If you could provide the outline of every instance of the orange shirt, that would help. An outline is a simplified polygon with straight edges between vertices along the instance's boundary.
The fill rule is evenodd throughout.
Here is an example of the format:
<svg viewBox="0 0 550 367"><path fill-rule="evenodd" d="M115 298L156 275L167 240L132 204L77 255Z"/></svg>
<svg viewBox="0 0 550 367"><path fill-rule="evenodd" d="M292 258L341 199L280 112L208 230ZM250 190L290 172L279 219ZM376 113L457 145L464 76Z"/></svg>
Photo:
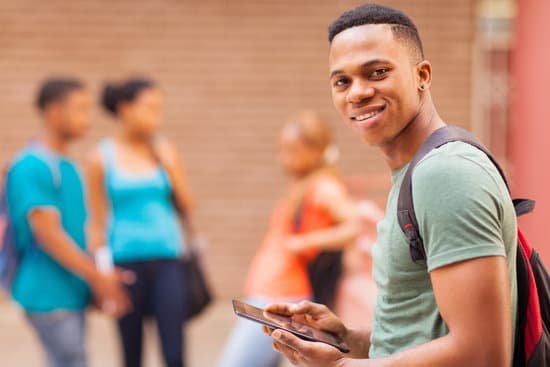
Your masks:
<svg viewBox="0 0 550 367"><path fill-rule="evenodd" d="M276 206L272 213L268 231L258 252L255 257L249 270L245 291L247 296L261 296L269 298L306 298L312 295L312 291L307 271L307 263L318 254L316 250L305 251L306 253L296 254L285 248L285 240L290 236L295 234L293 222L295 215L292 211L297 209L291 207L290 203L283 201ZM335 224L331 214L324 208L319 205L317 198L325 189L333 189L344 190L343 186L334 176L324 175L318 177L310 186L305 198L301 213L301 223L300 234L330 227Z"/></svg>

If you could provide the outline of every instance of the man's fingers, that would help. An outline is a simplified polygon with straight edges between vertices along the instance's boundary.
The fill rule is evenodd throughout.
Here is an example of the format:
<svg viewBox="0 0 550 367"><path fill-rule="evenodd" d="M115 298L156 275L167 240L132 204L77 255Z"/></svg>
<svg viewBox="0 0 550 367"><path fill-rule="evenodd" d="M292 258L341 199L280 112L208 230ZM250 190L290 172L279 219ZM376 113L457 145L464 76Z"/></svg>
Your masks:
<svg viewBox="0 0 550 367"><path fill-rule="evenodd" d="M272 335L273 339L280 344L286 345L288 347L296 351L300 354L307 354L309 347L306 342L288 332L278 329L273 332Z"/></svg>
<svg viewBox="0 0 550 367"><path fill-rule="evenodd" d="M308 301L303 301L297 304L285 303L276 303L268 305L265 309L265 311L277 314L290 316L300 314L308 314L313 316L329 312L329 310L326 306Z"/></svg>
<svg viewBox="0 0 550 367"><path fill-rule="evenodd" d="M300 357L298 352L291 348L286 345L280 343L276 341L274 341L272 345L274 350L284 355L293 365L297 365Z"/></svg>
<svg viewBox="0 0 550 367"><path fill-rule="evenodd" d="M303 301L294 305L290 309L291 314L300 314L309 315L314 318L319 315L329 312L329 309L324 305L319 304L308 301Z"/></svg>
<svg viewBox="0 0 550 367"><path fill-rule="evenodd" d="M269 304L265 309L266 312L268 312L276 314L289 316L292 315L291 310L291 308L295 305L288 303L276 303L272 304Z"/></svg>
<svg viewBox="0 0 550 367"><path fill-rule="evenodd" d="M266 326L263 326L262 328L262 332L268 336L272 336L271 335L273 332L275 330Z"/></svg>

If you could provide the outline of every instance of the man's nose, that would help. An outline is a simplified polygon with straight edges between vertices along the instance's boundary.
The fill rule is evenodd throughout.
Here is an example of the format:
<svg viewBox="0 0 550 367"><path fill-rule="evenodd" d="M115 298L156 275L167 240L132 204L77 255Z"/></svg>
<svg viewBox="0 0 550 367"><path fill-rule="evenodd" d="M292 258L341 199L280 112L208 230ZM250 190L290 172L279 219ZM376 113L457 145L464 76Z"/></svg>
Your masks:
<svg viewBox="0 0 550 367"><path fill-rule="evenodd" d="M371 98L375 95L375 91L373 87L366 81L356 80L358 81L354 81L350 88L346 99L348 103L355 104L359 104Z"/></svg>

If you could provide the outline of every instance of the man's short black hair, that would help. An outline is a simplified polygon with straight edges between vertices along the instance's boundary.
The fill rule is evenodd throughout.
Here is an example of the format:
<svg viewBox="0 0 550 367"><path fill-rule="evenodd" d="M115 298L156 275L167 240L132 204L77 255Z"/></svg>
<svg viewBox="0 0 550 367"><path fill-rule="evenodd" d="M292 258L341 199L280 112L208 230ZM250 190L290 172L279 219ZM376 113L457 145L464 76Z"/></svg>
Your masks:
<svg viewBox="0 0 550 367"><path fill-rule="evenodd" d="M363 25L374 24L390 24L395 39L409 42L418 52L419 57L423 60L424 56L422 43L416 26L410 18L406 14L399 10L392 8L372 3L367 3L345 12L329 25L328 36L329 42L332 42L336 35L350 28Z"/></svg>
<svg viewBox="0 0 550 367"><path fill-rule="evenodd" d="M74 78L49 78L42 84L38 93L36 104L39 110L44 110L49 104L62 101L69 93L75 90L83 89L85 87L83 82Z"/></svg>

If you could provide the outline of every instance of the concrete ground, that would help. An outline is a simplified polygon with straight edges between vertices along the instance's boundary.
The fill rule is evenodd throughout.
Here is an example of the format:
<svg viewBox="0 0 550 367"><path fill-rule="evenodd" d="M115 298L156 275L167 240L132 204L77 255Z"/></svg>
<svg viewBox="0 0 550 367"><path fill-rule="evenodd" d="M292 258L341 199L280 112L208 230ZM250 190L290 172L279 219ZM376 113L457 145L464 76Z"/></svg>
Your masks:
<svg viewBox="0 0 550 367"><path fill-rule="evenodd" d="M229 299L216 301L199 319L195 320L188 326L187 339L188 360L190 367L215 367L226 338L236 318L233 313L231 303ZM0 367L44 367L42 352L32 331L27 325L21 312L13 303L0 293ZM351 272L344 276L337 298L336 310L344 322L355 327L368 327L374 300L375 287L369 277L363 271ZM87 337L90 367L120 367L119 349L115 325L112 320L96 312L90 312L88 319L88 333ZM145 341L144 367L162 367L154 325L147 325ZM283 362L284 367L289 367L288 362ZM357 259L362 265L365 260Z"/></svg>
<svg viewBox="0 0 550 367"><path fill-rule="evenodd" d="M189 326L188 333L188 358L190 367L212 367L216 365L216 361L225 339L231 328L234 318L230 301L220 301L211 306L207 312ZM0 366L5 367L37 367L44 366L42 353L31 329L27 326L19 309L6 299L1 299L0 304ZM104 367L119 366L119 352L117 336L115 327L111 320L93 311L88 318L88 344L90 367ZM149 325L146 335L144 367L158 367L162 366L159 353L159 347L153 325Z"/></svg>

